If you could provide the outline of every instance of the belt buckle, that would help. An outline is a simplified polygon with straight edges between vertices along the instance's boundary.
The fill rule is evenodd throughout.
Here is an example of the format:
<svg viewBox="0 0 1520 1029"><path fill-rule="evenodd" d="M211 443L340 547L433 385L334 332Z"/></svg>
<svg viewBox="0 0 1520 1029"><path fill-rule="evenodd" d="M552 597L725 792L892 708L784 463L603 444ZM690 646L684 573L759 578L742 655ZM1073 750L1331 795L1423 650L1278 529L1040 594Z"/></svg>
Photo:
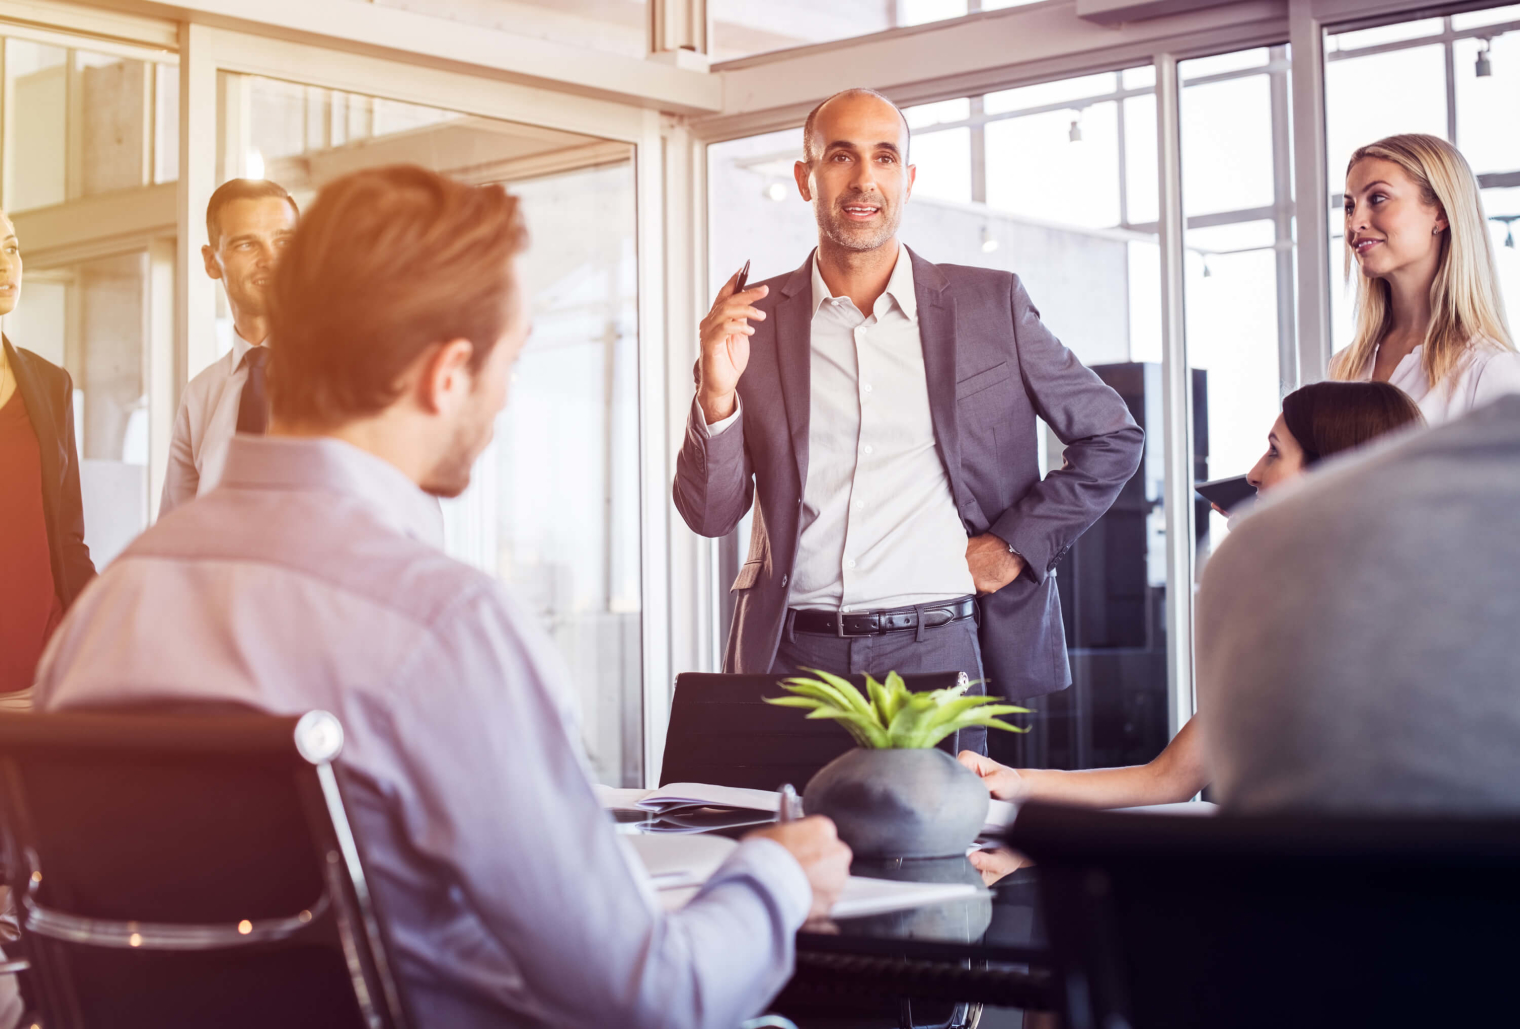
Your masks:
<svg viewBox="0 0 1520 1029"><path fill-rule="evenodd" d="M844 611L836 612L836 633L838 638L859 638L876 634L870 631L859 633L849 633L845 632L844 622L846 616Z"/></svg>

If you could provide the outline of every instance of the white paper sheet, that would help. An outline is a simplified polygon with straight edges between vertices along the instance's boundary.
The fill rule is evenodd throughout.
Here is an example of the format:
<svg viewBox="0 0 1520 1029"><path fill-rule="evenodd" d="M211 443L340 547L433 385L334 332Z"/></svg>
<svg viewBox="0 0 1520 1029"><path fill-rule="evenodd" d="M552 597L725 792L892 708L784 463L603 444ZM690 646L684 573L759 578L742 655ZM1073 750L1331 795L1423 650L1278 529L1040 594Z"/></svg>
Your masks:
<svg viewBox="0 0 1520 1029"><path fill-rule="evenodd" d="M695 897L701 887L738 845L733 839L717 836L642 835L625 837L645 866L662 907L667 911L679 909ZM975 885L893 881L851 876L840 899L830 913L833 918L859 917L972 897L980 892Z"/></svg>

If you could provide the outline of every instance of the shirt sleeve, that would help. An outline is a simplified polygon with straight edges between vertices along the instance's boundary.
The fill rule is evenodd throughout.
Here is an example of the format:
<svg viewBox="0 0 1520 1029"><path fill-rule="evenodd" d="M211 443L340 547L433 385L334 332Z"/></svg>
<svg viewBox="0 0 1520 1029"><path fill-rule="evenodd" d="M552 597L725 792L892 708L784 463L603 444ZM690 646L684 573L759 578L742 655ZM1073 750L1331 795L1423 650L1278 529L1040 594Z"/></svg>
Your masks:
<svg viewBox="0 0 1520 1029"><path fill-rule="evenodd" d="M470 979L517 980L532 1019L546 1024L730 1029L757 1013L785 983L793 966L793 938L811 904L811 888L794 857L771 840L743 842L689 905L667 915L651 906L641 870L630 866L589 780L569 710L557 697L575 684L549 641L532 626L496 584L455 603L396 684L388 723L398 727L392 745L399 774L393 796L408 843L426 867L450 869L495 945L477 951L482 963L504 953L513 968L482 968Z"/></svg>
<svg viewBox="0 0 1520 1029"><path fill-rule="evenodd" d="M705 413L701 410L699 402L694 398L693 404L696 411L695 421L707 438L713 438L720 435L728 429L738 420L742 410L742 399L735 393L736 410L731 415L717 422L710 424L706 422Z"/></svg>
<svg viewBox="0 0 1520 1029"><path fill-rule="evenodd" d="M188 393L181 401L174 425L169 451L168 460L158 514L159 519L176 507L196 497L199 483L199 474L193 459L189 405L190 401Z"/></svg>
<svg viewBox="0 0 1520 1029"><path fill-rule="evenodd" d="M1520 353L1506 350L1491 357L1484 365L1478 375L1473 388L1473 408L1480 407L1509 394L1520 394Z"/></svg>

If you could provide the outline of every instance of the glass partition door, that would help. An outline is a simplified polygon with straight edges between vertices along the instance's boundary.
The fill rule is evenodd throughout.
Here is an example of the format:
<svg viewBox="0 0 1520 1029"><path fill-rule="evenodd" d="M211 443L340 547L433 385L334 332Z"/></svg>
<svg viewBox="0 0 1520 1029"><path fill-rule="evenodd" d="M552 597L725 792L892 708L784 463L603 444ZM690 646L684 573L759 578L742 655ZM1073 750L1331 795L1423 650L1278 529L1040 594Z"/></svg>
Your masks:
<svg viewBox="0 0 1520 1029"><path fill-rule="evenodd" d="M532 306L533 333L514 371L508 405L497 421L495 440L478 462L469 491L443 504L448 551L501 579L555 641L565 662L565 681L554 684L581 713L584 744L598 781L617 786L640 786L643 777L642 622L640 545L638 313L632 148L582 135L264 77L222 73L221 176L265 177L286 187L304 208L332 178L366 167L410 161L473 183L501 182L521 199L530 234L525 287ZM224 307L219 312L219 346L231 345L231 325Z"/></svg>

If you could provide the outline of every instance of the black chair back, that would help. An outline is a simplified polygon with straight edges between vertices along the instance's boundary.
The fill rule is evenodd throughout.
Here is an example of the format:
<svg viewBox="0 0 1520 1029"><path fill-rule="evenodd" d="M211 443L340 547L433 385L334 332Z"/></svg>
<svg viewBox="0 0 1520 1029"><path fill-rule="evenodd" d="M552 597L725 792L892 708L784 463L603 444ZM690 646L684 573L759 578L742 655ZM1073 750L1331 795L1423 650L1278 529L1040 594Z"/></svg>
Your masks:
<svg viewBox="0 0 1520 1029"><path fill-rule="evenodd" d="M778 685L785 675L683 673L677 676L661 771L661 784L688 782L771 790L790 782L800 791L820 768L855 746L845 729L831 720L808 720L805 711L766 704L762 698L788 695ZM956 685L965 675L959 672L903 676L909 690L941 689ZM953 734L939 745L952 754L957 752L958 734ZM850 676L857 686L864 689L864 676Z"/></svg>
<svg viewBox="0 0 1520 1029"><path fill-rule="evenodd" d="M408 1024L333 766L344 738L336 717L315 710L299 718L250 714L65 713L0 715L0 807L7 874L17 902L38 1005L47 1029L114 1027L323 1027L327 1029L398 1029Z"/></svg>
<svg viewBox="0 0 1520 1029"><path fill-rule="evenodd" d="M1009 833L1010 845L1034 858L1071 1029L1173 1027L1237 1027L1497 1024L1513 1012L1514 927L1520 919L1520 820L1154 815L1088 811L1032 804L1023 807Z"/></svg>

